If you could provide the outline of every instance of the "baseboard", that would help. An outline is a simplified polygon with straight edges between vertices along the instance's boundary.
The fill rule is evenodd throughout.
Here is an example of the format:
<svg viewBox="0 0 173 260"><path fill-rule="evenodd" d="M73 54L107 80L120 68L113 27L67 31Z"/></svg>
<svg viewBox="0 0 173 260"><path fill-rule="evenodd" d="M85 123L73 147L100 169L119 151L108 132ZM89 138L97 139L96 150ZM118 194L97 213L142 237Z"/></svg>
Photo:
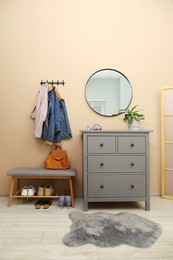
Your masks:
<svg viewBox="0 0 173 260"><path fill-rule="evenodd" d="M150 196L155 197L161 197L161 193L150 193ZM75 195L76 198L80 198L84 196L80 193ZM0 194L0 197L7 197L10 195L8 194Z"/></svg>
<svg viewBox="0 0 173 260"><path fill-rule="evenodd" d="M8 194L0 194L0 197L8 197L10 195Z"/></svg>
<svg viewBox="0 0 173 260"><path fill-rule="evenodd" d="M155 197L161 197L161 193L150 193L150 196Z"/></svg>

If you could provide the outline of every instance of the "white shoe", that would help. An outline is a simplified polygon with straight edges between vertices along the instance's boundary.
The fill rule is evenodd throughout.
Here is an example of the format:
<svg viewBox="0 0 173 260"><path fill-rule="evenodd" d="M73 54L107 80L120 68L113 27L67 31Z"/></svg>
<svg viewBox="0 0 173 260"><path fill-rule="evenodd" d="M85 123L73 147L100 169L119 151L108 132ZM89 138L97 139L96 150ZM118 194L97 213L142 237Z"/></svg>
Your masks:
<svg viewBox="0 0 173 260"><path fill-rule="evenodd" d="M36 192L36 190L34 186L29 186L28 189L27 195L29 196L33 196Z"/></svg>
<svg viewBox="0 0 173 260"><path fill-rule="evenodd" d="M22 188L21 195L23 196L27 196L28 194L28 188L29 187L25 186Z"/></svg>

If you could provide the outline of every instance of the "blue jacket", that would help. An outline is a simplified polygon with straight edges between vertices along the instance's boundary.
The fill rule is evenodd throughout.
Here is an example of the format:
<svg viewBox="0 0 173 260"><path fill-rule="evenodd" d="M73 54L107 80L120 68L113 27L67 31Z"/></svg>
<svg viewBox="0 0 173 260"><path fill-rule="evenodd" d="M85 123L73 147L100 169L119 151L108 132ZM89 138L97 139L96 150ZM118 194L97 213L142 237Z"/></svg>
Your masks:
<svg viewBox="0 0 173 260"><path fill-rule="evenodd" d="M70 126L66 109L65 102L63 99L58 100L56 93L54 89L52 89L48 94L48 110L46 119L43 124L42 135L42 139L47 142L46 143L51 145L53 144L57 144L61 142L61 140L71 138L72 136Z"/></svg>

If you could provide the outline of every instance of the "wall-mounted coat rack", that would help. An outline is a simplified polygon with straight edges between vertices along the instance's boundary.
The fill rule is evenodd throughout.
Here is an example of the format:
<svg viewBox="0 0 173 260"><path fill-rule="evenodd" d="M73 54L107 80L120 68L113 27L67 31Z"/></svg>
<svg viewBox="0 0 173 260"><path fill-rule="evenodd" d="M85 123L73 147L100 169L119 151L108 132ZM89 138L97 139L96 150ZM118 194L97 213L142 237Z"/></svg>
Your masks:
<svg viewBox="0 0 173 260"><path fill-rule="evenodd" d="M47 83L53 85L64 85L65 84L64 80L62 81L58 81L60 80L55 81L51 80L53 81L47 81L49 80L43 81L41 80L40 84L42 85L43 84Z"/></svg>

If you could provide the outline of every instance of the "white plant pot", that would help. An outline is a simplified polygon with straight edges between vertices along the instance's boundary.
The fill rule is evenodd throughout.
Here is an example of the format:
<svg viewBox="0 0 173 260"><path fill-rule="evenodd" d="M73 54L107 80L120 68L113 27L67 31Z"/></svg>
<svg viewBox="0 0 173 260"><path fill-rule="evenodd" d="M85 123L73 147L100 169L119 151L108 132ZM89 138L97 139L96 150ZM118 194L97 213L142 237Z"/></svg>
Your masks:
<svg viewBox="0 0 173 260"><path fill-rule="evenodd" d="M138 121L134 119L133 119L131 123L128 124L128 130L132 131L136 131L140 129L140 121Z"/></svg>

